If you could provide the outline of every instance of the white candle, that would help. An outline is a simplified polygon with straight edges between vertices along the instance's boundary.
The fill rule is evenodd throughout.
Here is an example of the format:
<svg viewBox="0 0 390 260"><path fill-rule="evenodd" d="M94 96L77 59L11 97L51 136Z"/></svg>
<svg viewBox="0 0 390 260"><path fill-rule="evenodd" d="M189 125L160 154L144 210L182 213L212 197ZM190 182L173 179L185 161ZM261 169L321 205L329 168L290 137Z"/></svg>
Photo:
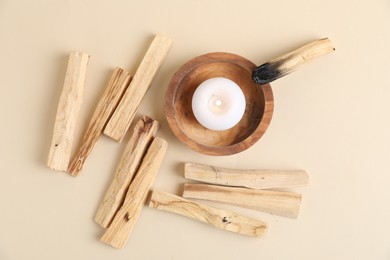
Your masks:
<svg viewBox="0 0 390 260"><path fill-rule="evenodd" d="M218 77L216 78L211 78L201 83L195 91L192 100L192 109L196 119L197 119L200 124L209 129L217 131L221 131L229 129L236 125L241 119L245 111L246 104L244 95L240 87L234 82L226 78Z"/></svg>

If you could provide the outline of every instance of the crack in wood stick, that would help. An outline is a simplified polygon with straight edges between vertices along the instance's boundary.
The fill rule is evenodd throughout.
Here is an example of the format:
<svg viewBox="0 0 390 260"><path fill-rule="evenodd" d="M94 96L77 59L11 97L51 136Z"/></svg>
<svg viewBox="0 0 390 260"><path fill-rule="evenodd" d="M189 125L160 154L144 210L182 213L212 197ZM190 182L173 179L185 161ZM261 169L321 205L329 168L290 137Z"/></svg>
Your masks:
<svg viewBox="0 0 390 260"><path fill-rule="evenodd" d="M143 116L137 123L134 128L133 133L125 149L116 171L115 176L101 203L95 218L96 222L103 227L106 228L111 224L112 220L122 204L125 198L126 193L133 178L140 165L143 158L159 127L159 123L148 116Z"/></svg>
<svg viewBox="0 0 390 260"><path fill-rule="evenodd" d="M129 87L125 93L116 110L107 125L104 131L104 134L119 142L122 140L131 124L135 114L142 100L150 86L153 79L161 65L171 45L172 41L164 36L157 34L151 44L136 72L132 81Z"/></svg>
<svg viewBox="0 0 390 260"><path fill-rule="evenodd" d="M297 218L299 212L302 195L297 193L268 190L260 190L212 185L200 184L192 184L186 183L184 186L183 197L190 198L215 201L225 203L232 204L247 208L258 210L285 217L292 218Z"/></svg>
<svg viewBox="0 0 390 260"><path fill-rule="evenodd" d="M80 173L87 158L92 151L99 138L103 132L105 126L112 115L129 84L131 80L131 75L126 71L120 68L115 68L108 84L98 104L90 121L82 142L82 144L69 166L68 171L72 176L78 176Z"/></svg>
<svg viewBox="0 0 390 260"><path fill-rule="evenodd" d="M79 112L82 104L84 91L87 68L89 60L89 54L78 52L73 52L69 56L65 78L61 95L59 100L54 127L53 135L48 157L47 165L50 169L62 171L67 171L71 155L75 129Z"/></svg>
<svg viewBox="0 0 390 260"><path fill-rule="evenodd" d="M218 209L185 199L184 198L164 192L153 190L149 204L150 207L178 214L207 224L214 227L221 229L246 235L262 237L264 236L267 229L267 224L261 221L242 216L230 211Z"/></svg>
<svg viewBox="0 0 390 260"><path fill-rule="evenodd" d="M125 245L138 219L147 198L148 193L153 184L166 152L168 144L163 138L155 137L146 154L134 179L131 183L127 192L125 200L122 206L115 216L114 219L102 237L101 241L117 248L123 248Z"/></svg>
<svg viewBox="0 0 390 260"><path fill-rule="evenodd" d="M299 170L284 171L280 170L241 170L224 168L194 163L185 163L185 178L198 181L214 184L228 186L243 187L257 189L284 188L298 187L307 185L309 180L308 174L305 171Z"/></svg>

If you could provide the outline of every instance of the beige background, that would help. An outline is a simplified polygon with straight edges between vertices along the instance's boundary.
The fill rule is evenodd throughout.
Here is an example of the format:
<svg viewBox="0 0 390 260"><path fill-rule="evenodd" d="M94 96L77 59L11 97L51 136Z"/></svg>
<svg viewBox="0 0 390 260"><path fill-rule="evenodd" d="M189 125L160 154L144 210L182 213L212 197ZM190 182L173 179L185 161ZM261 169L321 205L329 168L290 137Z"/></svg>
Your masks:
<svg viewBox="0 0 390 260"><path fill-rule="evenodd" d="M0 4L1 137L0 226L0 260L139 259L390 259L390 164L389 81L390 65L390 2L386 0L360 1L353 0L239 1L222 0L212 1L113 1L79 0L33 1L2 0ZM182 217L145 207L125 249L116 250L98 241L103 231L92 219L111 179L124 146L105 137L101 139L88 160L81 176L77 178L50 171L45 165L57 104L61 89L68 55L73 49L89 52L91 56L86 85L85 98L76 135L78 141L113 68L120 65L134 73L155 32L160 32L172 38L174 45L145 98L138 115L149 114L163 123L160 135L169 141L170 147L165 161L154 186L165 191L178 193L183 182L182 162L190 161L234 168L305 169L310 175L310 186L295 190L303 193L302 209L298 219L292 220L231 206L218 205L268 222L269 230L265 239L257 239L215 229ZM192 57L209 52L222 51L237 53L259 64L308 42L323 37L330 37L337 48L336 52L321 58L290 75L273 83L275 110L272 123L265 135L254 147L237 155L225 157L210 157L193 152L174 137L164 118L164 95L169 81L176 69Z"/></svg>

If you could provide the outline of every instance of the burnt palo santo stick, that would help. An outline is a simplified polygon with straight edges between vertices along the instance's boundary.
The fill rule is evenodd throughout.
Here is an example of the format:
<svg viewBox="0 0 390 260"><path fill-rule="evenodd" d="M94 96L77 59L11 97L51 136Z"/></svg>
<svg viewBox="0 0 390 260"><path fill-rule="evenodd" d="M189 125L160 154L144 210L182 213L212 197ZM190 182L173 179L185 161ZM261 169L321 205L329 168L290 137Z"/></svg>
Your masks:
<svg viewBox="0 0 390 260"><path fill-rule="evenodd" d="M317 40L307 44L293 51L281 56L261 65L255 69L252 73L252 78L255 83L261 85L269 83L292 72L298 68L302 65L318 57L323 55L334 51L335 49L331 41L327 38L322 38L324 39Z"/></svg>

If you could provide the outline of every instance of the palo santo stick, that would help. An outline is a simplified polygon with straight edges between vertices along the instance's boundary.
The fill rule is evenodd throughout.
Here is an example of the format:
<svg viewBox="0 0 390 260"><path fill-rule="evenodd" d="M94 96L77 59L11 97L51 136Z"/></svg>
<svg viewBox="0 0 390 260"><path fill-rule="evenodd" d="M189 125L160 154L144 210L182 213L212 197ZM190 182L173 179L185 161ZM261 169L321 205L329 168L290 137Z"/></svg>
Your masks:
<svg viewBox="0 0 390 260"><path fill-rule="evenodd" d="M202 222L214 227L246 235L262 237L265 233L267 228L267 224L261 221L245 217L229 211L214 208L204 205L167 193L153 190L149 204L150 207L171 212L188 217L195 220Z"/></svg>
<svg viewBox="0 0 390 260"><path fill-rule="evenodd" d="M72 176L78 176L80 173L86 160L102 133L106 124L113 113L131 80L131 75L126 71L120 68L115 68L115 69L105 90L100 100L90 121L82 142L82 144L69 166L68 171Z"/></svg>
<svg viewBox="0 0 390 260"><path fill-rule="evenodd" d="M112 220L122 204L125 198L125 193L128 189L131 182L140 163L157 131L159 126L158 122L149 117L145 116L138 121L134 128L133 133L126 147L119 164L114 178L101 203L95 218L95 221L103 227L106 228L111 224Z"/></svg>
<svg viewBox="0 0 390 260"><path fill-rule="evenodd" d="M261 65L254 70L252 74L252 78L255 83L260 84L264 84L269 83L294 71L304 64L318 57L323 55L334 51L335 49L332 43L327 37L323 39L317 40L309 43L295 50L281 56Z"/></svg>
<svg viewBox="0 0 390 260"><path fill-rule="evenodd" d="M74 132L79 112L81 108L83 97L87 67L89 59L89 54L78 52L72 52L69 57L63 88L59 101L57 111L54 127L54 130L48 158L47 165L50 169L62 171L67 171L71 154L73 140L74 138Z"/></svg>
<svg viewBox="0 0 390 260"><path fill-rule="evenodd" d="M131 232L132 231L144 205L149 191L153 184L158 171L165 155L168 145L166 141L161 138L156 137L151 144L146 154L134 179L131 183L124 202L122 206L115 216L114 219L100 240L117 248L123 248L126 243Z"/></svg>
<svg viewBox="0 0 390 260"><path fill-rule="evenodd" d="M185 163L185 178L189 179L213 184L229 186L242 187L257 189L284 188L298 187L307 185L309 180L308 175L305 171L298 170L288 171L264 170L242 170L230 169L212 166L193 163Z"/></svg>
<svg viewBox="0 0 390 260"><path fill-rule="evenodd" d="M289 218L295 218L298 216L302 195L297 193L266 190L258 190L242 188L236 188L212 185L198 184L185 184L184 187L183 197L190 198L208 200L232 204L248 208L267 212Z"/></svg>
<svg viewBox="0 0 390 260"><path fill-rule="evenodd" d="M149 48L137 70L131 83L119 105L106 127L104 131L104 134L119 142L122 140L130 126L136 112L154 77L161 65L171 45L172 41L164 36L157 34L154 39Z"/></svg>

